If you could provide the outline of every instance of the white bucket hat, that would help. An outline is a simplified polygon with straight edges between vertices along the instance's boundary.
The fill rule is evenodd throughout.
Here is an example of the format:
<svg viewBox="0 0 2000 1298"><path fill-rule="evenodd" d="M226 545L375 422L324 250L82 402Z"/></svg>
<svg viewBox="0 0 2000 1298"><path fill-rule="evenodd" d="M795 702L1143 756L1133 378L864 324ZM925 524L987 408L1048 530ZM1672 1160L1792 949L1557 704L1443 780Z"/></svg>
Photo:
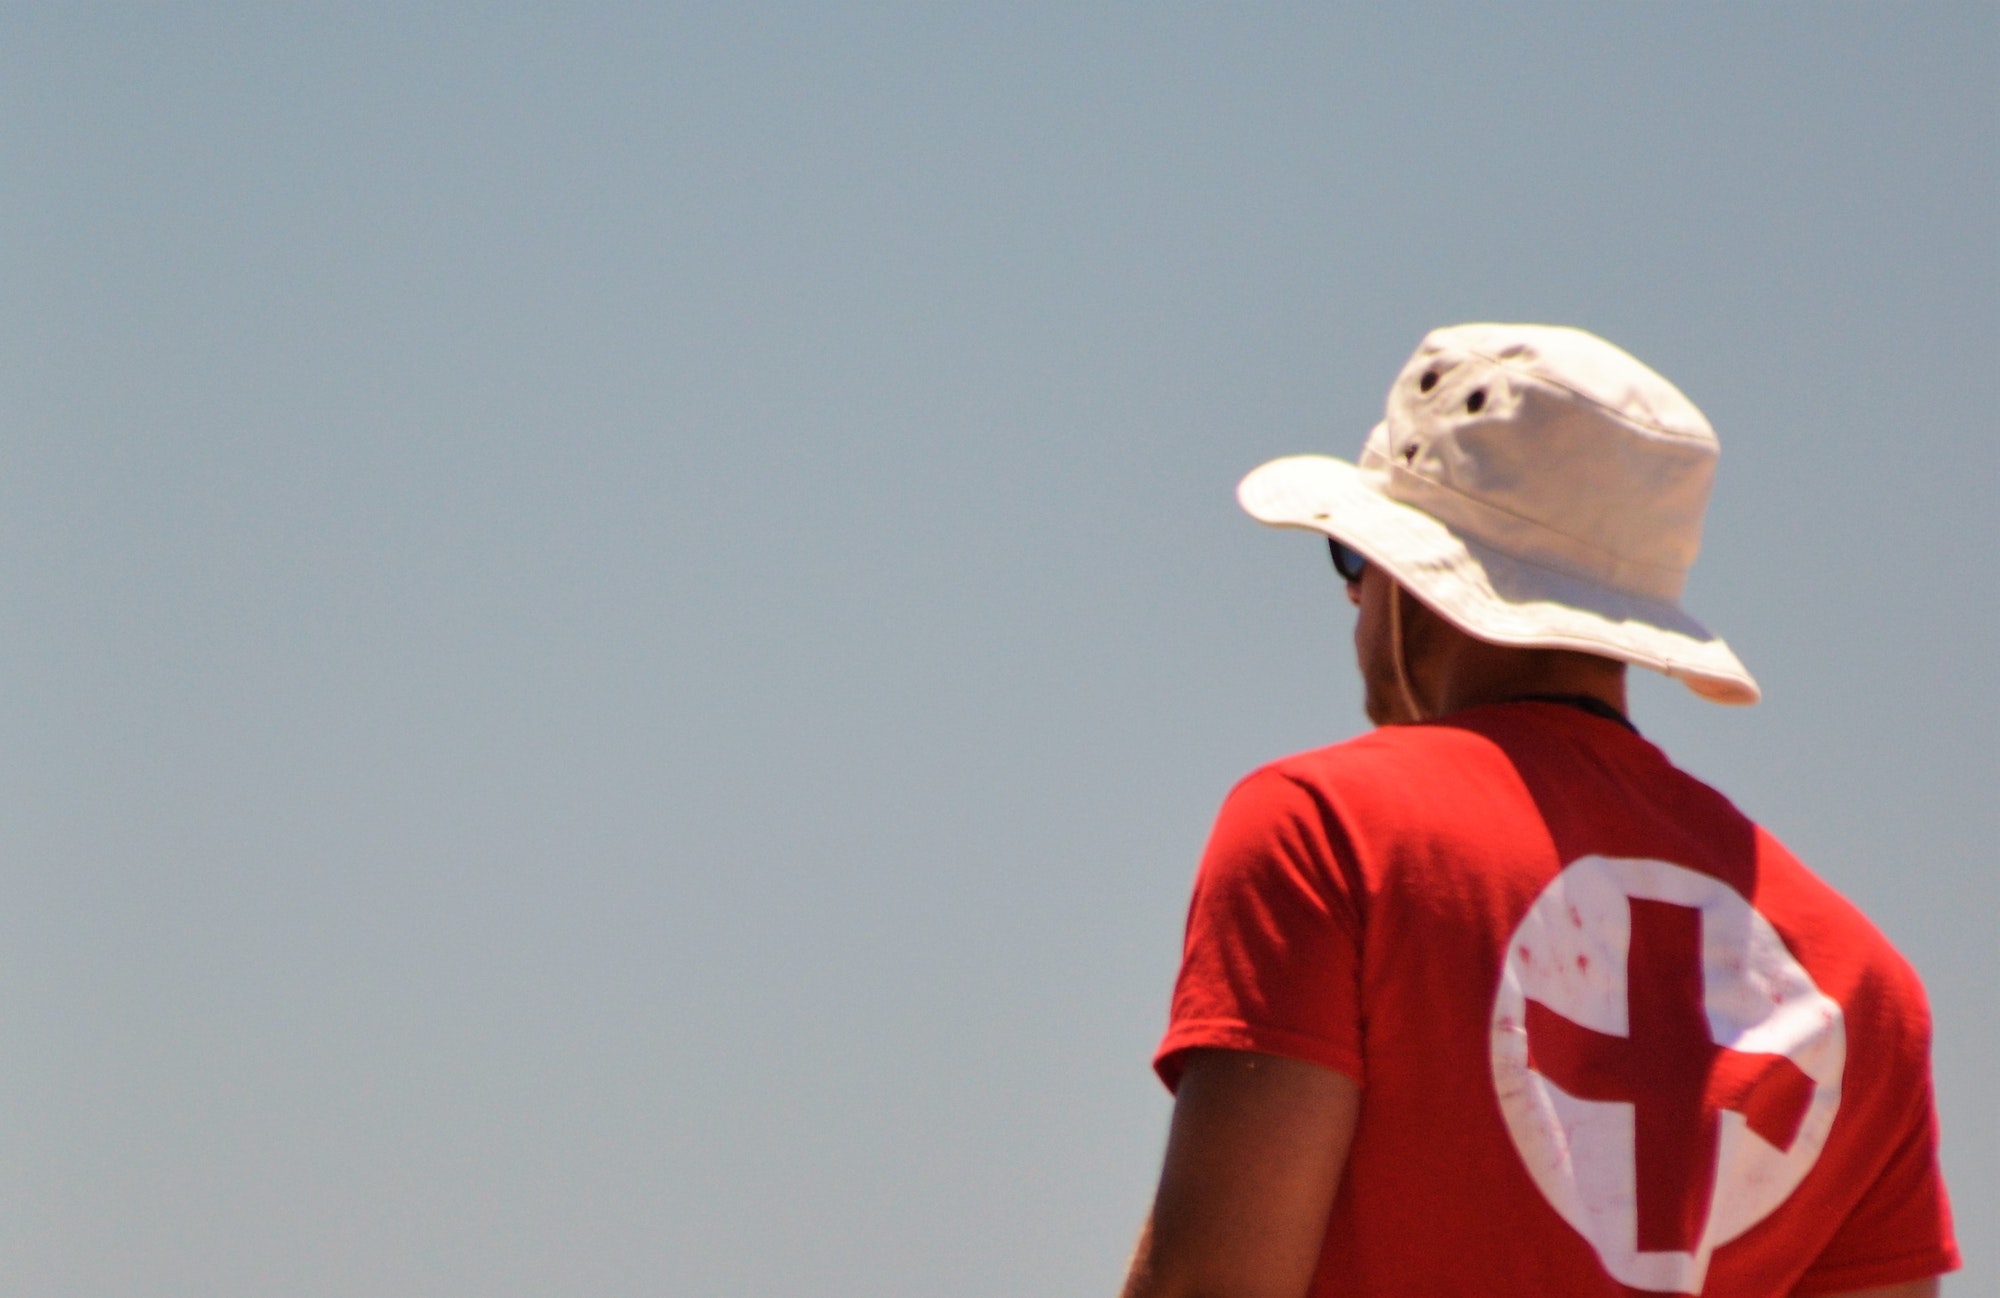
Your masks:
<svg viewBox="0 0 2000 1298"><path fill-rule="evenodd" d="M1729 646L1681 609L1679 599L1696 552L1719 449L1715 434L1699 410L1669 382L1626 352L1589 333L1568 327L1468 323L1431 332L1402 370L1388 396L1385 419L1370 432L1358 464L1309 454L1274 460L1249 473L1237 490L1242 507L1264 524L1321 532L1348 544L1440 615L1476 638L1503 645L1579 650L1650 668L1681 680L1699 695L1721 703L1754 704L1760 690Z"/></svg>

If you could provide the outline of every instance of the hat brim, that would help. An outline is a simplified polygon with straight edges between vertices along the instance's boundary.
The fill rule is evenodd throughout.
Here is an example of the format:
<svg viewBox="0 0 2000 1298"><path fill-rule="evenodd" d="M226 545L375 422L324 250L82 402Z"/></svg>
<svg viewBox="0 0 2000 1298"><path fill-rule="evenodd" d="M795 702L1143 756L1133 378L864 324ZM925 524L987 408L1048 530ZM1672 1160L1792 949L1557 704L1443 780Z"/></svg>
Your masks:
<svg viewBox="0 0 2000 1298"><path fill-rule="evenodd" d="M1326 456L1302 455L1274 460L1249 473L1238 487L1238 501L1252 517L1267 525L1312 531L1337 538L1380 566L1432 610L1477 639L1508 646L1570 649L1613 658L1672 676L1702 697L1720 703L1748 705L1761 697L1757 684L1725 642L1675 605L1623 592L1516 558L1459 537L1431 515L1382 495L1354 464Z"/></svg>

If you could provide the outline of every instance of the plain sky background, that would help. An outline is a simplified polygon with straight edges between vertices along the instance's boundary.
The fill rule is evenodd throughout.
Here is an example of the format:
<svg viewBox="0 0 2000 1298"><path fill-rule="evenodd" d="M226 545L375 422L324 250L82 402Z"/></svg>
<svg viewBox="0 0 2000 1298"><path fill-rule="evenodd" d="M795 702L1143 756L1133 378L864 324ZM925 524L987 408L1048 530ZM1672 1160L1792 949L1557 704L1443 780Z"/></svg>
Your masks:
<svg viewBox="0 0 2000 1298"><path fill-rule="evenodd" d="M7 5L0 39L0 1291L25 1298L511 1298L516 1295L1107 1296L1148 1200L1169 1102L1151 1076L1193 863L1224 791L1260 761L1358 733L1347 607L1318 546L1240 516L1234 482L1274 454L1356 451L1397 368L1427 327L1476 318L1588 326L1652 362L1706 409L1725 454L1689 606L1732 641L1768 694L1747 711L1641 681L1636 719L1686 767L1723 787L1870 912L1926 977L1969 1298L2000 1283L2000 1073L1995 435L2000 425L2000 7L1819 4L389 6Z"/></svg>

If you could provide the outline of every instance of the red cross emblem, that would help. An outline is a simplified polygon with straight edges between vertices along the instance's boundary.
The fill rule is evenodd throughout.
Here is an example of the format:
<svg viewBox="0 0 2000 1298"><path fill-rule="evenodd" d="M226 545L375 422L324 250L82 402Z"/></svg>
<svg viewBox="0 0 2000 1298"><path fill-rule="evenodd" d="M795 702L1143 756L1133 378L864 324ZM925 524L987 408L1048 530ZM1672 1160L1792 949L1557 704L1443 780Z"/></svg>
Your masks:
<svg viewBox="0 0 2000 1298"><path fill-rule="evenodd" d="M1512 937L1493 1014L1493 1069L1497 1095L1517 1149L1545 1197L1594 1247L1609 1273L1626 1285L1655 1292L1698 1293L1713 1250L1763 1218L1789 1195L1819 1155L1838 1105L1845 1036L1839 1007L1817 990L1768 922L1722 881L1668 863L1589 857L1572 864L1544 891Z"/></svg>

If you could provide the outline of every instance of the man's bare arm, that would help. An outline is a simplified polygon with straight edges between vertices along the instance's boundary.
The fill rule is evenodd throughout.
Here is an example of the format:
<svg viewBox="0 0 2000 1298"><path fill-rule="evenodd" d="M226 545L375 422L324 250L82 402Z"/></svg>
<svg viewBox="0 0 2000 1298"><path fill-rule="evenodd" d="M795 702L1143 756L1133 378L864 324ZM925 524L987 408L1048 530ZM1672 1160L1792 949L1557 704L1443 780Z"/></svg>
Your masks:
<svg viewBox="0 0 2000 1298"><path fill-rule="evenodd" d="M1302 1298L1314 1275L1331 1206L1345 1164L1359 1108L1360 1086L1341 1073L1295 1060L1241 1051L1203 1050L1190 1053L1178 1086L1171 1131L1155 1203L1132 1262L1123 1298Z"/></svg>

